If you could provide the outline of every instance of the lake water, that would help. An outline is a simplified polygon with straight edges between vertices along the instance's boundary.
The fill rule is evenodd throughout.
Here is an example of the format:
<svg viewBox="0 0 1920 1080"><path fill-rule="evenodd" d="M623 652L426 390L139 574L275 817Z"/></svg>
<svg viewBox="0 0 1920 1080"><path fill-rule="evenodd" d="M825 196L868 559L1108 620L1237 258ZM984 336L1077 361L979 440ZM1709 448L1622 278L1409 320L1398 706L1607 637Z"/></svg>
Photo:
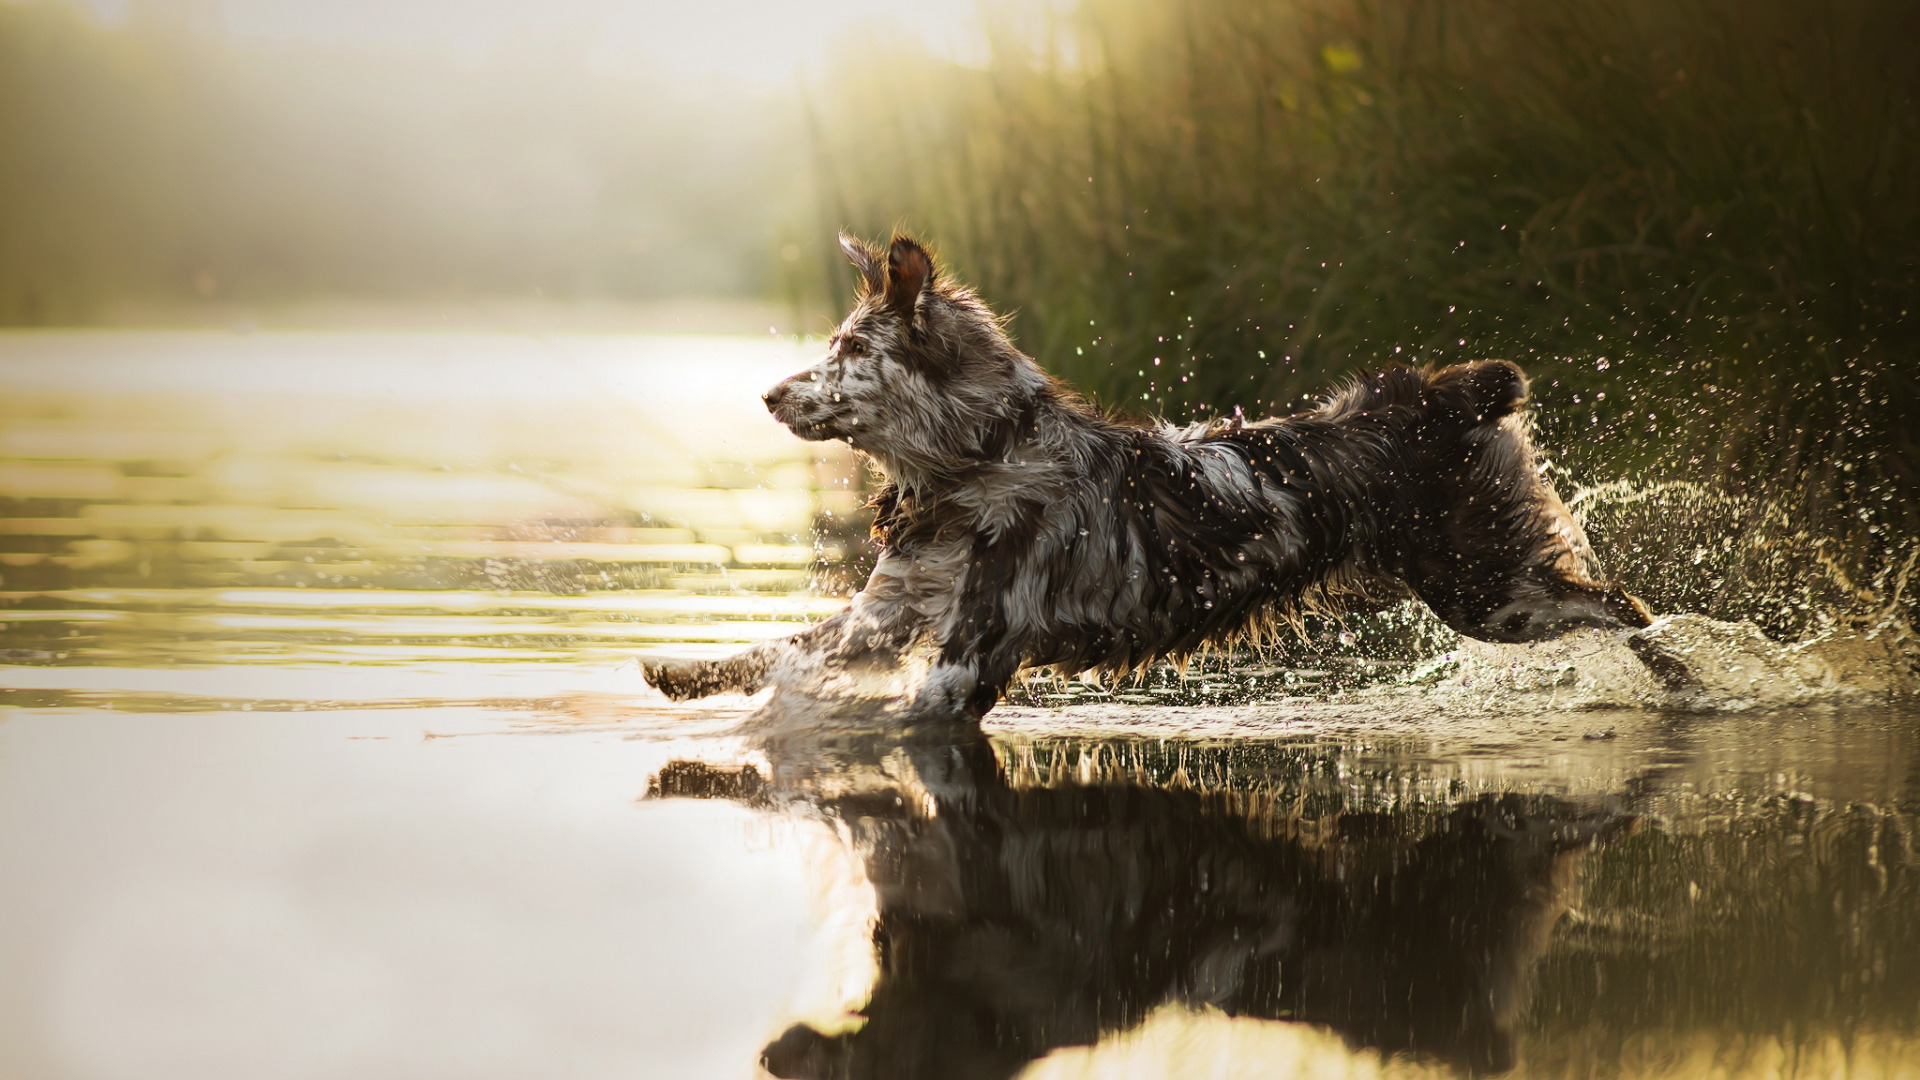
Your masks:
<svg viewBox="0 0 1920 1080"><path fill-rule="evenodd" d="M857 467L843 451L799 443L765 416L757 395L809 351L777 339L590 335L105 332L0 334L0 1076L33 1078L730 1077L781 1074L891 1077L1642 1076L1920 1076L1920 715L1897 693L1911 671L1890 629L1787 647L1686 618L1661 631L1698 685L1665 687L1602 634L1522 650L1457 643L1407 614L1380 648L1335 636L1116 687L1037 683L975 730L897 732L869 703L719 700L670 706L642 685L634 656L718 654L833 612L859 543Z"/></svg>

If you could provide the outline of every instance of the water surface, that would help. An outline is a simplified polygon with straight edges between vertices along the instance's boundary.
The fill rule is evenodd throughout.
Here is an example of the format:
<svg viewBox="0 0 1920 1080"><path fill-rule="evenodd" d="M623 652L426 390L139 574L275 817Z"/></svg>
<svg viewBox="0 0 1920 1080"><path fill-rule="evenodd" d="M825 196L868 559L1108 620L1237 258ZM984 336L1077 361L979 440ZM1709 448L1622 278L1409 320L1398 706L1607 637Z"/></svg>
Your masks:
<svg viewBox="0 0 1920 1080"><path fill-rule="evenodd" d="M1504 652L1421 638L1425 652L1300 648L1115 687L1044 683L972 729L901 732L868 703L726 700L670 707L640 685L634 655L721 653L829 613L858 539L858 479L844 454L795 441L764 416L756 395L806 352L782 340L473 334L45 334L0 335L0 861L0 1072L26 1077L755 1076L763 1053L780 1073L865 1076L1720 1075L1907 1076L1920 1070L1920 908L1911 834L1920 800L1920 715L1881 692L1828 693L1853 670L1835 661L1768 699L1760 676L1815 655L1696 641L1748 689L1681 708L1633 683L1604 639Z"/></svg>

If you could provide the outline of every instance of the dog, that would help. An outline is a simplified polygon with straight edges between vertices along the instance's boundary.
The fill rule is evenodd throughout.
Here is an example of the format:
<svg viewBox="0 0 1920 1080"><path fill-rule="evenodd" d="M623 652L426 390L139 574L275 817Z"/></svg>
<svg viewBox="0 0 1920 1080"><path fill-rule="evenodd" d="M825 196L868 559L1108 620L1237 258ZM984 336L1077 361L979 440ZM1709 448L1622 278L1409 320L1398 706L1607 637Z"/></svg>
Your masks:
<svg viewBox="0 0 1920 1080"><path fill-rule="evenodd" d="M809 670L889 663L922 648L929 666L912 700L928 713L985 715L1023 666L1118 673L1298 621L1304 611L1364 611L1415 595L1458 633L1493 642L1532 642L1586 627L1625 630L1651 624L1642 602L1601 578L1584 532L1541 474L1526 425L1527 380L1519 367L1499 359L1422 369L1395 367L1365 376L1301 414L1249 422L1235 418L1157 428L1103 414L1013 346L1003 323L974 292L943 273L919 241L896 235L885 251L843 234L840 244L859 274L855 302L818 362L763 395L771 414L804 440L843 440L870 460L885 481L874 500L878 563L847 609L805 631L722 660L643 664L649 684L676 700L784 683Z"/></svg>

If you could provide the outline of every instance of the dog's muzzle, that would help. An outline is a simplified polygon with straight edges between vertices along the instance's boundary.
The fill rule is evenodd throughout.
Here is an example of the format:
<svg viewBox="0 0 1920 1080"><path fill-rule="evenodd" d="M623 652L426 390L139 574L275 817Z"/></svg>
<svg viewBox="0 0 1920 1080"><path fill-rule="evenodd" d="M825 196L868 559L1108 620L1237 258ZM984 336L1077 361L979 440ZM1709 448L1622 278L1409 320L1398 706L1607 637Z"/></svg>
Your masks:
<svg viewBox="0 0 1920 1080"><path fill-rule="evenodd" d="M763 394L763 400L773 417L800 437L812 441L819 441L837 437L837 433L818 418L805 415L810 412L804 401L796 401L793 384L801 376L794 376L780 382Z"/></svg>

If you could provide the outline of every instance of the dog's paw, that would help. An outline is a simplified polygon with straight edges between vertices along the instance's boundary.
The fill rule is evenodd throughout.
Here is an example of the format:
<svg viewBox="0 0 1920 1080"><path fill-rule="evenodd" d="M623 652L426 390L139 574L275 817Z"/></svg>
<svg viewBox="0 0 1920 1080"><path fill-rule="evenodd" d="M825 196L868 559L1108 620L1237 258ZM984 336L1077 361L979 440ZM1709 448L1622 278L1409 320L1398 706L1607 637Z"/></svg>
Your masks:
<svg viewBox="0 0 1920 1080"><path fill-rule="evenodd" d="M1650 626L1654 620L1650 611L1642 600L1616 585L1608 588L1603 601L1607 613L1627 627L1642 628Z"/></svg>
<svg viewBox="0 0 1920 1080"><path fill-rule="evenodd" d="M658 661L642 662L641 669L647 683L673 701L681 701L729 693L751 694L757 692L765 680L764 665L739 662L738 657L714 661Z"/></svg>
<svg viewBox="0 0 1920 1080"><path fill-rule="evenodd" d="M706 696L717 691L708 688L713 681L709 663L694 661L656 661L640 663L641 671L647 684L671 700L682 701Z"/></svg>
<svg viewBox="0 0 1920 1080"><path fill-rule="evenodd" d="M930 670L913 693L903 715L915 723L935 723L976 720L998 700L997 690L982 684L976 671L966 666L939 665Z"/></svg>

